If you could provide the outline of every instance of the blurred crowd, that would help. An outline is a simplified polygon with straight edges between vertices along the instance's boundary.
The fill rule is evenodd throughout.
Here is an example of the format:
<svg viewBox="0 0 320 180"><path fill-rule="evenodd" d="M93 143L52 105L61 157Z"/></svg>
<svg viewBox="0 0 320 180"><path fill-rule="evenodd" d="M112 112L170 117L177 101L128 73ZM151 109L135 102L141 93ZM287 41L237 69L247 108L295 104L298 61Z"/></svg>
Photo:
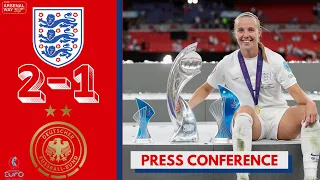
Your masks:
<svg viewBox="0 0 320 180"><path fill-rule="evenodd" d="M128 51L148 51L152 43L160 43L146 40L147 38L137 39L132 36L130 32L135 31L158 33L166 33L174 31L201 30L207 31L210 30L229 30L230 41L226 42L214 33L205 37L188 37L188 39L174 39L171 41L171 51L175 52L179 52L184 48L183 41L193 40L198 42L207 44L204 49L199 49L199 51L211 51L209 52L222 51L229 52L239 48L232 34L234 16L235 17L243 11L250 11L258 16L264 27L266 27L268 33L272 34L272 41L268 40L271 43L281 43L275 50L281 53L284 53L292 59L299 59L307 61L311 61L316 59L320 59L320 49L318 36L320 17L320 2L306 7L311 9L305 9L306 15L302 16L293 16L288 19L286 23L279 23L273 22L264 24L265 21L270 22L271 17L265 14L264 9L250 5L236 7L232 4L224 3L222 1L214 2L209 2L203 1L203 3L194 4L190 4L186 2L182 3L151 3L141 2L133 3L125 7L124 11L134 11L138 14L133 18L124 18L123 50ZM307 13L309 10L314 19L313 23L303 21L309 18ZM288 28L291 32L297 29L296 33L288 35L284 35ZM300 35L303 31L308 31L310 35ZM304 47L299 44L310 44ZM267 39L262 39L263 43ZM150 33L145 34L150 36ZM311 46L310 42L314 43Z"/></svg>

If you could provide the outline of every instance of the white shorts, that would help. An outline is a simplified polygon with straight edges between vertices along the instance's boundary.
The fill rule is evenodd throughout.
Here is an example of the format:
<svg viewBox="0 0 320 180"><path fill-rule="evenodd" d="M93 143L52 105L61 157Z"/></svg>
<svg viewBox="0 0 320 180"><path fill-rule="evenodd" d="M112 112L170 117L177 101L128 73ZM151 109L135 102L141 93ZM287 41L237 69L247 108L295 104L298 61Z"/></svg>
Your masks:
<svg viewBox="0 0 320 180"><path fill-rule="evenodd" d="M286 111L289 107L278 107L276 108L273 107L269 108L264 108L260 110L260 114L258 114L259 119L261 124L261 134L259 138L259 140L263 139L278 140L277 138L278 130L278 126L282 117Z"/></svg>

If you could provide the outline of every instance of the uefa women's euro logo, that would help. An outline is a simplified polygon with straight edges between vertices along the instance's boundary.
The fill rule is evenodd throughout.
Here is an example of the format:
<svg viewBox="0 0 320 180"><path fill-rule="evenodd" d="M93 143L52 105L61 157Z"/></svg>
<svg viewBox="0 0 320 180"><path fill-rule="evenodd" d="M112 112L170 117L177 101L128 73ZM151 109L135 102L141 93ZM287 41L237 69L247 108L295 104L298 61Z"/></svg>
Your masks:
<svg viewBox="0 0 320 180"><path fill-rule="evenodd" d="M79 55L82 49L83 43L83 8L44 8L34 7L33 10L33 42L34 48L38 56L45 62L52 66L57 68L62 67L70 63L76 59Z"/></svg>
<svg viewBox="0 0 320 180"><path fill-rule="evenodd" d="M18 180L23 179L24 175L24 173L23 172L19 170L20 163L19 159L15 156L9 159L8 164L10 168L10 170L7 170L4 174L5 180Z"/></svg>

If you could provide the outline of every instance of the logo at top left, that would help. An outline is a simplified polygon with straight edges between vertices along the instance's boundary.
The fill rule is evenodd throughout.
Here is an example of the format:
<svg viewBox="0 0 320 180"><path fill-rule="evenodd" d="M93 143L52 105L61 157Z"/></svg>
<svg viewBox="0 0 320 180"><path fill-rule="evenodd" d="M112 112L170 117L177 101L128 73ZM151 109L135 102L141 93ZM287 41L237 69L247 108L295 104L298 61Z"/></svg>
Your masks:
<svg viewBox="0 0 320 180"><path fill-rule="evenodd" d="M24 1L3 1L2 4L2 13L5 14L25 14L27 11L27 3Z"/></svg>
<svg viewBox="0 0 320 180"><path fill-rule="evenodd" d="M59 68L64 66L74 61L79 55L82 49L83 45L83 8L80 7L76 8L72 7L66 8L45 8L33 7L33 43L35 51L41 60L54 67Z"/></svg>

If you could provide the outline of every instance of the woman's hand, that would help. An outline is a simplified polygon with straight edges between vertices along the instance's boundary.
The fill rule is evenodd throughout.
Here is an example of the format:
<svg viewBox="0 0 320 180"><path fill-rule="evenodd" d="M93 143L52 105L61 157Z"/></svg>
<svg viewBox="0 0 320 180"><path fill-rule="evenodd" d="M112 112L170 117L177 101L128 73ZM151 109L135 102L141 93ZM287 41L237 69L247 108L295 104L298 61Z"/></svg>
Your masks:
<svg viewBox="0 0 320 180"><path fill-rule="evenodd" d="M295 83L295 84L288 88L287 90L296 102L297 104L301 105L305 105L305 109L304 120L305 127L307 127L311 124L315 122L318 118L318 114L317 110L316 103L309 98L307 94L303 91L297 83Z"/></svg>
<svg viewBox="0 0 320 180"><path fill-rule="evenodd" d="M318 114L316 104L314 101L310 100L311 101L308 101L305 107L305 116L306 126L304 127L308 127L311 123L312 124L317 121L318 117Z"/></svg>
<svg viewBox="0 0 320 180"><path fill-rule="evenodd" d="M176 105L176 109L175 109L178 114L181 110L181 106L179 100Z"/></svg>

